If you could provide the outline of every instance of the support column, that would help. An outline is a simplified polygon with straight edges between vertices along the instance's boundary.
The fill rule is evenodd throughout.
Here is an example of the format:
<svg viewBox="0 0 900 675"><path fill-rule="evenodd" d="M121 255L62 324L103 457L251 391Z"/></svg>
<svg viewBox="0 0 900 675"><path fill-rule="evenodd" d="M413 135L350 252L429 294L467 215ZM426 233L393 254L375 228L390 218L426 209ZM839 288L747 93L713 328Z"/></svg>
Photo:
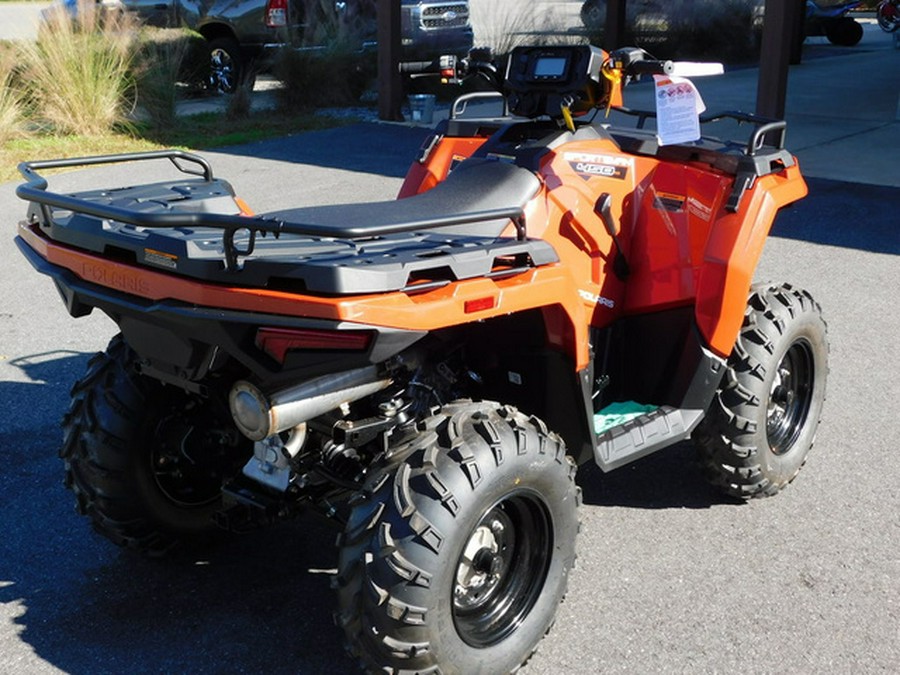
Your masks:
<svg viewBox="0 0 900 675"><path fill-rule="evenodd" d="M625 28L626 0L607 0L606 5L606 16L604 29L603 48L608 52L623 46L622 42L624 39Z"/></svg>
<svg viewBox="0 0 900 675"><path fill-rule="evenodd" d="M792 48L796 33L796 22L801 20L799 3L794 0L766 0L761 49L756 111L759 115L780 119L784 117L785 111L788 71Z"/></svg>
<svg viewBox="0 0 900 675"><path fill-rule="evenodd" d="M401 111L403 96L403 84L399 69L401 46L400 0L377 0L377 38L378 104L379 118L388 121L399 121L403 119Z"/></svg>

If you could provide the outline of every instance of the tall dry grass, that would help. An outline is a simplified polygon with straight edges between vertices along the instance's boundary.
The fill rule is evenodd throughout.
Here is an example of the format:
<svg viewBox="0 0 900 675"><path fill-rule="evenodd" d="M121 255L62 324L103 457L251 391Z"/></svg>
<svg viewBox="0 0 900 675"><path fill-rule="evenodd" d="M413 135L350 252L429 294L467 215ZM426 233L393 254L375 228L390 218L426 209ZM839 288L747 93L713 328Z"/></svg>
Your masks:
<svg viewBox="0 0 900 675"><path fill-rule="evenodd" d="M10 49L3 49L0 53L0 144L19 136L23 132L24 112L24 96L16 70L17 57L15 52Z"/></svg>
<svg viewBox="0 0 900 675"><path fill-rule="evenodd" d="M127 115L133 106L133 80L131 72L138 32L136 19L130 14L102 11L101 6L86 0L80 0L75 18L60 7L51 12L39 32L37 42L23 46L26 67L26 77L35 111L42 122L58 133L67 134L97 135L102 134L127 121Z"/></svg>
<svg viewBox="0 0 900 675"><path fill-rule="evenodd" d="M187 29L169 29L143 28L140 34L132 66L135 82L135 102L138 118L146 120L152 128L159 130L170 127L176 122L177 104L182 90L191 88L198 89L208 78L208 53L206 41L198 34Z"/></svg>
<svg viewBox="0 0 900 675"><path fill-rule="evenodd" d="M305 51L283 50L276 59L272 73L285 85L277 91L279 109L285 112L307 110L322 107L358 104L361 96L375 77L374 60L341 44L337 44L326 49Z"/></svg>

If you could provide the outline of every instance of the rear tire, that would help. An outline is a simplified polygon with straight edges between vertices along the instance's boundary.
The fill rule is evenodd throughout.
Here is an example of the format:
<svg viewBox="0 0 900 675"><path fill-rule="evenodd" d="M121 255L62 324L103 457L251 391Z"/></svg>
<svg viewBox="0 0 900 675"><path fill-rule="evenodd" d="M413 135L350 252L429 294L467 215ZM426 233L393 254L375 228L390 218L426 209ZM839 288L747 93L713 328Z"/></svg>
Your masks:
<svg viewBox="0 0 900 675"><path fill-rule="evenodd" d="M211 90L223 94L234 94L242 85L252 90L255 77L249 63L236 40L230 37L217 37L208 42L209 58L209 82Z"/></svg>
<svg viewBox="0 0 900 675"><path fill-rule="evenodd" d="M96 354L89 363L87 374L73 386L71 405L63 420L64 442L60 454L65 463L65 484L75 493L77 510L90 518L95 530L116 544L148 554L162 554L182 539L199 537L216 530L211 516L221 508L221 486L226 474L230 476L248 457L251 449L234 428L218 423L221 418L212 410L210 402L139 374L134 367L135 355L119 335L111 341L105 353Z"/></svg>
<svg viewBox="0 0 900 675"><path fill-rule="evenodd" d="M828 349L826 329L820 307L808 293L785 285L756 288L750 298L740 333L718 391L706 416L694 433L702 467L710 482L727 494L742 499L775 495L793 480L803 465L814 441L825 397Z"/></svg>
<svg viewBox="0 0 900 675"><path fill-rule="evenodd" d="M842 17L825 23L825 33L828 40L835 45L851 47L857 45L862 39L864 32L862 25L850 17Z"/></svg>
<svg viewBox="0 0 900 675"><path fill-rule="evenodd" d="M462 402L449 405L419 425L417 435L391 452L381 468L374 471L361 492L341 541L339 572L335 579L339 604L338 623L344 628L349 649L370 672L507 673L519 668L551 626L574 562L579 492L574 482L575 468L562 440L540 421L498 404Z"/></svg>

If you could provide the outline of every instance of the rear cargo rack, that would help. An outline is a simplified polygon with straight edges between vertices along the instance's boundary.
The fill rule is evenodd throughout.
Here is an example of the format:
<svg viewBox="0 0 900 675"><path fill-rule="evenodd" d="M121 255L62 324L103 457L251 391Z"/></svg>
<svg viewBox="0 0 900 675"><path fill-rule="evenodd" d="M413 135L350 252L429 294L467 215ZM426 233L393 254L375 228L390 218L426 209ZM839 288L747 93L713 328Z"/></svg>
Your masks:
<svg viewBox="0 0 900 675"><path fill-rule="evenodd" d="M174 150L158 151L27 162L20 163L18 169L27 182L16 187L17 196L38 206L43 225L54 225L53 208L144 228L213 228L222 230L226 271L233 272L240 269L239 258L251 255L255 249L257 236L291 234L325 239L354 240L500 220L510 220L515 225L518 242L526 241L524 214L521 205L431 216L420 216L413 219L399 218L370 225L345 225L333 223L294 222L280 218L204 212L140 212L48 190L47 180L37 172L47 169L77 167L168 158L180 172L200 177L208 182L213 180L212 169L206 160L190 153ZM240 234L243 241L238 244L235 237Z"/></svg>

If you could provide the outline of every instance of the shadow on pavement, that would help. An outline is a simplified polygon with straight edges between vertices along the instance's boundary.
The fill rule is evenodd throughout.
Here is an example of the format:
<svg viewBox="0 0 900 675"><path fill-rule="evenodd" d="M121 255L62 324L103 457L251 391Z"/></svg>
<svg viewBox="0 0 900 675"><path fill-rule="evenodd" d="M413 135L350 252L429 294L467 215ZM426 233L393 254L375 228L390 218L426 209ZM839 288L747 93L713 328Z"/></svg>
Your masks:
<svg viewBox="0 0 900 675"><path fill-rule="evenodd" d="M361 123L305 133L222 149L220 151L232 155L303 164L361 172L400 178L404 177L418 149L426 137L431 133L431 129L388 124Z"/></svg>
<svg viewBox="0 0 900 675"><path fill-rule="evenodd" d="M63 671L73 673L149 673L172 672L209 673L308 673L353 672L352 661L343 654L340 634L330 618L333 602L328 573L337 561L331 532L320 527L310 528L305 521L248 535L220 545L202 556L188 551L162 560L148 560L118 549L91 533L82 518L65 533L58 531L72 519L57 517L59 489L51 502L40 500L42 515L54 519L48 526L33 516L16 526L25 546L2 552L9 572L3 576L8 585L0 588L0 602L18 604L23 612L15 620L20 638L31 646L38 657Z"/></svg>
<svg viewBox="0 0 900 675"><path fill-rule="evenodd" d="M878 253L900 255L900 229L897 218L897 205L900 201L900 188L849 183L819 178L807 178L810 193L804 200L780 213L772 230L772 236L807 241L812 243L863 250Z"/></svg>
<svg viewBox="0 0 900 675"><path fill-rule="evenodd" d="M580 466L577 483L582 487L583 504L594 506L612 506L645 509L706 509L716 505L727 504L739 505L743 503L718 492L705 481L696 462L694 447L689 443L681 443L611 472L605 475L592 461Z"/></svg>

